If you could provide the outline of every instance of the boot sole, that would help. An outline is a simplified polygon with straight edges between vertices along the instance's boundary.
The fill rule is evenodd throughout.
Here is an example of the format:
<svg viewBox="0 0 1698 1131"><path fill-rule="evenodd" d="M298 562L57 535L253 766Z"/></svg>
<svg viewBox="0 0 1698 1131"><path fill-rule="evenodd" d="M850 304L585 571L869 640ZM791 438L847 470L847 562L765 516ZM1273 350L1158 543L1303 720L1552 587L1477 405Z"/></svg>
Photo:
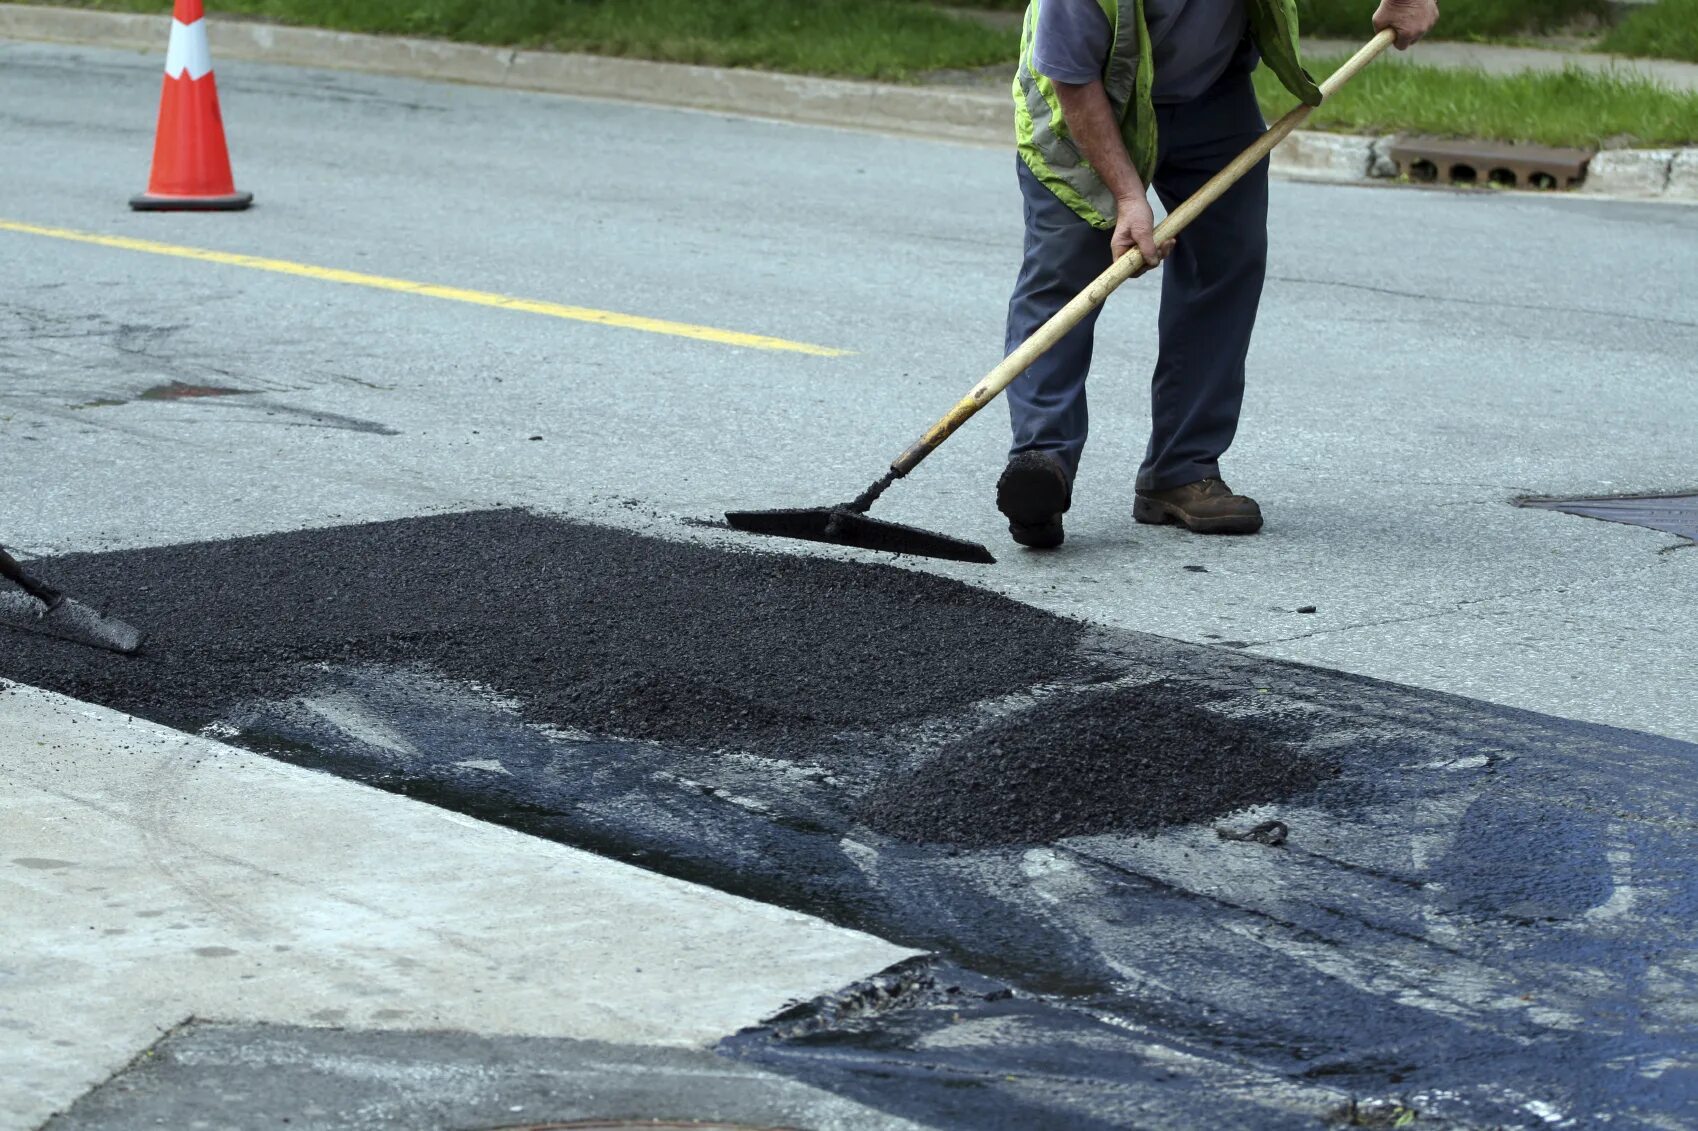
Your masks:
<svg viewBox="0 0 1698 1131"><path fill-rule="evenodd" d="M1063 525L1059 521L1052 524L1041 526L1027 526L1011 523L1009 528L1010 536L1017 544L1033 549L1045 550L1058 548L1066 540Z"/></svg>
<svg viewBox="0 0 1698 1131"><path fill-rule="evenodd" d="M1193 532L1203 534L1255 534L1262 528L1263 520L1260 515L1240 515L1193 517L1174 506L1137 496L1134 501L1133 516L1136 522L1150 525L1179 524Z"/></svg>
<svg viewBox="0 0 1698 1131"><path fill-rule="evenodd" d="M1015 463L1006 469L998 480L996 502L998 509L1009 521L1010 536L1016 543L1035 549L1052 549L1061 545L1065 538L1061 515L1068 504L1067 490L1054 471L1041 465L1025 466Z"/></svg>

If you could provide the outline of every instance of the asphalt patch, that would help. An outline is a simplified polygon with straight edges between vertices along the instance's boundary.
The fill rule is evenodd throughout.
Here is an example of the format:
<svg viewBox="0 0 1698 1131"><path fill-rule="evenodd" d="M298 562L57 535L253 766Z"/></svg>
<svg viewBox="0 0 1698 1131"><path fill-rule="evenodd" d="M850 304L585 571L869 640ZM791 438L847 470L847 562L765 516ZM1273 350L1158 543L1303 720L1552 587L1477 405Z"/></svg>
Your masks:
<svg viewBox="0 0 1698 1131"><path fill-rule="evenodd" d="M297 695L323 680L324 666L415 666L513 696L532 720L603 735L804 754L828 734L908 722L959 710L965 704L1078 672L1082 625L946 579L897 568L755 552L732 552L509 510L495 510L96 555L74 555L31 563L40 577L89 603L103 604L147 634L145 654L119 663L75 645L8 635L0 667L5 676L193 731L239 703Z"/></svg>
<svg viewBox="0 0 1698 1131"><path fill-rule="evenodd" d="M518 702L525 717L557 728L682 747L752 751L823 763L875 792L861 814L875 828L902 838L970 845L1039 842L1078 833L1160 827L1291 796L1324 780L1326 767L1269 743L1267 723L1218 717L1180 686L1103 691L1080 645L1086 626L954 581L905 569L667 541L510 509L42 561L33 567L46 579L85 600L104 600L147 634L145 654L127 660L52 641L7 637L4 675L188 730L200 730L238 705L310 694L334 668L409 668L483 687ZM997 717L995 700L1041 685L1051 690L1007 719Z"/></svg>
<svg viewBox="0 0 1698 1131"><path fill-rule="evenodd" d="M896 569L689 546L505 511L34 563L42 576L139 623L170 649L132 659L0 633L0 672L200 729L287 760L936 953L942 962L1007 988L980 988L949 970L837 996L721 1046L724 1052L939 1128L1247 1126L1294 1130L1386 1112L1439 1126L1682 1126L1698 1092L1691 1013L1697 748L1204 646L1078 625L945 581ZM884 787L944 788L946 756L975 750L995 767L994 740L1028 724L1066 735L1073 709L1101 723L1139 721L1170 683L1190 727L1251 728L1240 747L1337 762L1341 776L1249 814L1128 835L1073 836L1045 846L915 844L869 829L857 816ZM776 720L709 703L684 742L617 737L633 729L677 725L676 685L683 677L773 710ZM1015 812L1056 784L1037 778L989 793ZM610 719L592 735L569 718ZM1220 774L1242 772L1242 760L1216 758Z"/></svg>
<svg viewBox="0 0 1698 1131"><path fill-rule="evenodd" d="M1065 837L1113 832L1141 832L1219 815L1251 805L1299 796L1338 774L1335 766L1271 738L1278 724L1265 719L1239 719L1220 715L1201 705L1204 696L1193 684L1164 683L1077 692L1059 702L1048 699L951 743L915 768L887 781L864 798L858 814L872 828L903 839L978 847L1002 844L1052 842Z"/></svg>

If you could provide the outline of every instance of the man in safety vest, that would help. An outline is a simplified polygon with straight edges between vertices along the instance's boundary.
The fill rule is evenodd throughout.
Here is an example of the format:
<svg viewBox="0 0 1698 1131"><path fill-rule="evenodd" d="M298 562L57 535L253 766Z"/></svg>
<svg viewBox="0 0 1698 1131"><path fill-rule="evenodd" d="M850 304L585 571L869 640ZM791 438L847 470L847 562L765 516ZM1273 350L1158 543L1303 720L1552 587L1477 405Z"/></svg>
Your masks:
<svg viewBox="0 0 1698 1131"><path fill-rule="evenodd" d="M1268 194L1266 162L1246 176L1190 226L1178 243L1156 246L1148 186L1172 209L1253 142L1265 127L1249 76L1259 58L1304 104L1319 104L1321 92L1299 62L1295 0L1030 0L1014 92L1025 224L1024 261L1009 307L1005 346L1010 352L1124 253L1136 246L1151 267L1164 262L1157 359L1152 384L1152 433L1137 481L1132 515L1141 523L1178 523L1200 533L1254 533L1263 525L1259 505L1225 486L1217 463L1235 436L1242 399L1246 358L1264 280ZM1085 385L1092 351L1095 311L1008 387L1013 433L1011 458L997 485L997 500L1016 542L1035 548L1058 547L1087 428ZM1400 50L1419 40L1438 20L1437 0L1383 0L1371 21L1376 29L1393 28Z"/></svg>

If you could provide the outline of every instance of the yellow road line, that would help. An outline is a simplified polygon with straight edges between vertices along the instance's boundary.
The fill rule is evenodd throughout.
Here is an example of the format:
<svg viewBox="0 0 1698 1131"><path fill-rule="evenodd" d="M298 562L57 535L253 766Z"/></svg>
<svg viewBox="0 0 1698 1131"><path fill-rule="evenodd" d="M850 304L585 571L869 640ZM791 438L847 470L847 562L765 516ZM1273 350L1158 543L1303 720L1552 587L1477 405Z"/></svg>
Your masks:
<svg viewBox="0 0 1698 1131"><path fill-rule="evenodd" d="M748 348L792 352L825 357L848 356L851 351L773 337L487 292L425 283L263 257L182 246L129 237L98 234L0 219L0 231L10 231L100 246L244 268L536 314L570 320Z"/></svg>

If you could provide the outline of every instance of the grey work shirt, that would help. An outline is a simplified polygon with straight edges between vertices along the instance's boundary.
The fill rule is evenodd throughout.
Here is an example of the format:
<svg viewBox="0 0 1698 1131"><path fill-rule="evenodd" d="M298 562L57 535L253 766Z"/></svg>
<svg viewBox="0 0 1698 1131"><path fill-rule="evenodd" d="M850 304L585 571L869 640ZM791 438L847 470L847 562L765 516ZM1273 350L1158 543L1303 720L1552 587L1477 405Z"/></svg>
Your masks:
<svg viewBox="0 0 1698 1131"><path fill-rule="evenodd" d="M1247 70L1256 59L1248 40L1248 14L1245 0L1144 0L1155 68L1154 102L1167 104L1191 101L1208 89L1240 59ZM1113 29L1097 0L1042 0L1033 41L1033 67L1041 74L1057 82L1083 84L1100 78L1112 47ZM1123 0L1123 17L1132 18L1131 0Z"/></svg>

